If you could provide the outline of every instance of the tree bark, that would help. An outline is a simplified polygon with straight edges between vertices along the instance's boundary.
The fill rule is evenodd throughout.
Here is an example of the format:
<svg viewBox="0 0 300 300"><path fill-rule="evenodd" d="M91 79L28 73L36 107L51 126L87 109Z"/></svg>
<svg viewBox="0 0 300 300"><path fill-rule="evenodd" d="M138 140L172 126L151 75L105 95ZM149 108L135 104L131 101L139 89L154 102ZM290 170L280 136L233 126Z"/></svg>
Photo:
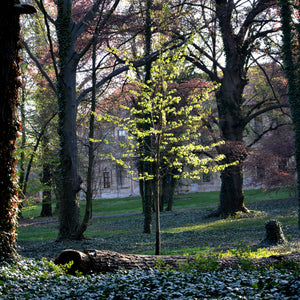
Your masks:
<svg viewBox="0 0 300 300"><path fill-rule="evenodd" d="M300 81L299 68L300 68L299 61L299 55L298 46L300 39L300 35L299 30L295 31L297 32L296 40L294 35L292 26L293 22L292 18L292 11L295 7L291 8L291 1L286 1L280 0L281 12L281 17L283 37L283 59L285 66L285 71L288 82L289 87L288 94L289 102L291 110L292 119L294 126L295 148L295 157L297 177L297 182L296 189L297 187L298 210L298 228L300 231L300 101L299 103L300 95L300 89L299 85ZM294 14L299 14L299 9ZM297 45L294 45L294 41L297 41Z"/></svg>
<svg viewBox="0 0 300 300"><path fill-rule="evenodd" d="M16 221L18 205L18 197L16 181L15 164L16 162L14 156L17 132L20 128L17 118L18 94L18 88L20 87L19 72L19 64L20 60L18 55L19 45L19 35L20 31L19 16L15 11L14 5L19 1L6 1L2 4L0 16L0 86L1 90L0 103L0 158L1 162L0 167L0 259L16 258Z"/></svg>
<svg viewBox="0 0 300 300"><path fill-rule="evenodd" d="M219 148L221 153L225 154L227 156L223 163L230 163L237 162L237 164L232 166L227 167L224 171L221 172L221 182L220 199L220 203L217 214L226 217L233 215L238 212L243 212L245 213L249 211L244 205L243 182L243 163L247 155L245 147L242 141L237 142L227 141L227 142Z"/></svg>
<svg viewBox="0 0 300 300"><path fill-rule="evenodd" d="M43 166L42 182L43 184L43 195L42 204L41 217L51 217L52 215L52 206L51 187L52 187L51 182L51 174L50 167L49 163L45 162L44 161Z"/></svg>
<svg viewBox="0 0 300 300"><path fill-rule="evenodd" d="M78 62L78 56L75 50L75 40L72 31L74 24L71 13L72 11L72 1L62 1L57 1L58 14L56 22L56 29L58 38L59 50L59 70L57 88L57 95L59 118L60 158L60 222L58 240L63 239L79 239L83 236L78 236L77 232L79 225L79 208L76 196L80 189L81 180L77 173L78 166L77 147L76 122L77 111L76 94L76 69Z"/></svg>
<svg viewBox="0 0 300 300"><path fill-rule="evenodd" d="M158 267L162 269L170 267L176 270L180 269L180 265L194 261L195 260L195 256L167 256L163 255L159 256L123 254L117 252L100 250L85 250L82 252L70 249L66 249L57 256L54 261L56 265L63 265L72 262L71 268L66 271L70 274L74 275L78 271L84 274L91 273L100 273L115 272L121 269L135 269L150 270L156 267ZM256 267L267 267L274 264L279 264L283 267L285 262L288 264L292 261L299 263L300 261L300 252L293 252L293 253L282 255L273 255L269 257L265 257L251 260ZM240 269L244 262L244 260L234 256L235 257L229 257L219 258L217 262L218 264L217 269L233 268L238 268Z"/></svg>
<svg viewBox="0 0 300 300"><path fill-rule="evenodd" d="M245 53L242 52L241 42L234 33L232 28L231 21L230 12L233 8L225 0L220 0L216 2L216 14L217 14L221 31L226 60L226 66L223 72L223 77L221 81L221 85L216 95L219 119L219 125L222 137L226 143L226 147L220 147L222 153L226 155L226 162L231 163L238 160L240 164L227 168L221 175L221 181L220 202L219 213L225 216L236 213L238 211L245 211L243 188L243 163L246 156L246 151L244 148L242 153L238 153L238 147L244 144L243 139L243 131L245 126L244 122L242 109L243 99L243 92L247 82L245 68Z"/></svg>
<svg viewBox="0 0 300 300"><path fill-rule="evenodd" d="M0 13L0 88L1 92L0 101L0 174L0 260L7 259L17 259L16 244L16 232L18 205L18 197L15 168L16 162L14 155L16 144L17 132L21 129L17 116L17 108L19 104L18 97L18 90L20 86L20 77L19 67L20 59L18 53L20 46L20 32L19 15L23 13L32 13L35 11L33 7L25 5L21 5L19 1L3 1Z"/></svg>
<svg viewBox="0 0 300 300"><path fill-rule="evenodd" d="M154 184L152 180L147 180L143 179L143 188L144 196L143 194L144 206L144 233L152 233L152 216L153 210L152 208L154 203L153 194L154 196L153 189ZM146 0L146 9L145 32L145 56L151 54L152 38L152 33L151 24L152 26L151 12L153 1L151 0ZM150 137L145 137L143 141L143 155L150 158L151 154L152 145ZM144 82L147 83L151 78L151 70L152 62L150 61L145 64L145 75ZM147 173L150 175L153 174L153 164L147 160L146 162L142 162L143 164L143 168L144 174ZM143 125L145 130L149 130L148 125ZM145 116L145 120L146 118L149 116Z"/></svg>
<svg viewBox="0 0 300 300"><path fill-rule="evenodd" d="M43 185L43 195L42 204L41 217L51 217L52 215L52 195L51 197L52 183L51 168L49 160L49 153L48 140L47 133L45 133L42 139L42 175L41 182Z"/></svg>
<svg viewBox="0 0 300 300"><path fill-rule="evenodd" d="M163 268L169 266L178 269L181 262L188 262L190 258L187 256L162 256L123 254L117 252L100 250L84 250L84 253L76 250L68 249L60 253L57 258L54 259L55 264L66 264L72 261L74 262L68 273L73 274L77 271L81 272L85 274L91 272L99 273L114 272L120 269L132 269L136 268L144 270L148 270L158 266Z"/></svg>

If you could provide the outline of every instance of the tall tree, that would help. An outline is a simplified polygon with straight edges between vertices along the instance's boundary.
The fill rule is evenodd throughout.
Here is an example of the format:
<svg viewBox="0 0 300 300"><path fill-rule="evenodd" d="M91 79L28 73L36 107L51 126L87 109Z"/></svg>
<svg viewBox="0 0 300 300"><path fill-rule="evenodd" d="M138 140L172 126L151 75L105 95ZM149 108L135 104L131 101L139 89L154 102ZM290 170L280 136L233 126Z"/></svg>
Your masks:
<svg viewBox="0 0 300 300"><path fill-rule="evenodd" d="M244 202L243 187L243 163L247 155L247 151L244 139L244 131L247 125L259 115L266 112L286 105L278 102L278 98L274 97L268 101L264 99L251 104L244 96L245 87L248 83L247 72L251 64L257 64L258 59L264 52L259 52L261 44L266 52L271 42L269 37L277 32L276 24L279 22L273 9L278 1L272 0L244 1L243 5L240 1L218 0L210 2L199 0L197 6L198 16L193 9L194 17L188 24L192 30L198 30L197 16L207 29L198 32L199 38L195 38L190 48L190 52L187 58L196 68L205 73L211 80L220 84L216 97L218 116L218 125L220 133L226 144L218 149L225 154L228 163L239 159L240 164L229 167L221 173L220 205L217 214L227 216L238 211L247 212ZM254 52L258 53L255 58ZM219 46L222 40L222 47Z"/></svg>
<svg viewBox="0 0 300 300"><path fill-rule="evenodd" d="M20 27L19 18L20 14L31 13L35 12L34 8L28 5L21 5L19 1L7 1L3 3L0 16L0 86L2 91L0 102L0 110L1 114L0 119L0 157L1 161L0 172L0 259L16 259L16 231L18 204L18 196L16 183L15 164L16 162L14 156L17 133L20 129L20 125L17 118L18 94L18 88L20 87L19 70L20 59L18 53L20 46Z"/></svg>
<svg viewBox="0 0 300 300"><path fill-rule="evenodd" d="M77 171L78 167L76 127L77 106L93 91L94 86L98 89L113 78L124 72L129 70L129 64L125 64L128 60L120 58L114 50L127 44L125 38L115 47L111 47L110 35L115 33L119 38L118 31L123 25L120 20L127 24L128 20L121 13L114 18L113 14L118 6L120 0L91 0L86 2L65 0L54 1L50 0L46 1L36 0L37 5L44 14L50 50L57 81L56 86L39 61L31 52L28 44L24 43L26 49L39 68L41 72L49 82L50 86L55 90L58 102L60 149L60 177L61 189L60 193L61 211L59 235L57 239L78 239L82 238L79 222L78 205L75 197L80 189L81 180ZM89 64L89 57L91 46L98 35L101 45L101 59L97 66L97 74L102 73L96 84L84 89L88 81L83 81L82 85L76 85L76 73L79 68ZM149 61L155 59L158 55L158 51L141 57L132 62L132 66L137 67L143 66ZM54 26L57 39L57 46L52 39L54 35L52 31ZM112 48L112 52L104 54L108 47ZM44 3L48 4L47 13ZM76 94L76 90L80 90L80 95ZM88 28L95 29L88 32ZM58 54L54 51L58 47Z"/></svg>
<svg viewBox="0 0 300 300"><path fill-rule="evenodd" d="M300 66L299 62L300 56L300 51L299 47L300 41L299 23L294 25L294 20L299 21L299 15L300 11L299 6L299 2L297 5L288 0L280 0L281 12L282 31L283 35L282 38L283 44L283 60L284 60L286 76L288 80L289 89L288 94L289 101L292 114L292 120L294 125L295 149L295 156L297 176L297 195L299 206L298 228L300 229ZM295 9L295 15L291 12Z"/></svg>
<svg viewBox="0 0 300 300"><path fill-rule="evenodd" d="M91 48L96 35L81 40L83 34L87 33L87 29L96 25L97 29L95 31L98 36L107 25L108 21L121 0L109 1L104 0L88 1L83 8L81 1L59 0L54 2L50 1L50 7L53 11L47 12L43 0L37 0L36 2L40 10L43 12L49 40L50 53L52 58L57 81L56 86L37 58L33 56L28 45L24 44L31 57L36 63L42 73L49 82L56 94L58 106L59 127L58 132L60 139L60 186L59 191L60 199L60 222L58 239L78 239L82 238L82 230L80 230L79 217L79 211L77 199L77 194L80 190L81 179L78 173L78 160L77 147L76 124L77 110L79 102L76 94L77 84L76 79L77 71L80 62ZM51 30L54 25L57 41L58 52L56 59L55 47L55 43L52 39ZM79 6L79 16L74 14L74 5Z"/></svg>
<svg viewBox="0 0 300 300"><path fill-rule="evenodd" d="M152 225L153 199L153 183L151 179L147 180L141 179L143 185L142 192L142 197L144 205L144 233L151 233L152 229ZM153 1L151 0L147 0L146 3L145 34L145 55L150 55L152 47L152 19L151 17ZM143 148L142 152L146 157L150 157L151 153L152 144L150 136L145 136L142 144L144 149ZM150 161L144 160L141 157L140 164L142 167L142 174L146 173L151 174L153 173L152 162ZM145 72L144 81L146 85L151 79L151 67L152 63L150 61L145 64ZM149 130L149 124L145 123L142 125L144 130ZM148 113L148 115L144 115L145 119L150 117Z"/></svg>

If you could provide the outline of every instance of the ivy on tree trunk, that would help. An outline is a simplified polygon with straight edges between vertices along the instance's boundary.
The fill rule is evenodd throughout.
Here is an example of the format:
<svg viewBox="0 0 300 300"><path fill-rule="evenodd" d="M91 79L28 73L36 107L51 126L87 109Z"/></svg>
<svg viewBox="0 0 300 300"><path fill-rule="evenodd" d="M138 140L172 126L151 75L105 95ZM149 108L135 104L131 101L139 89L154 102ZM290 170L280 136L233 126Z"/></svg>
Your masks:
<svg viewBox="0 0 300 300"><path fill-rule="evenodd" d="M20 30L19 15L23 13L32 13L35 11L30 5L21 5L19 1L3 1L0 13L0 87L1 91L0 102L0 158L1 162L0 167L0 260L5 259L17 259L16 244L16 232L18 205L18 197L15 166L17 161L14 156L17 134L21 129L17 114L17 108L19 104L18 97L18 90L20 86L20 76L19 67L20 59L18 53L20 46Z"/></svg>
<svg viewBox="0 0 300 300"><path fill-rule="evenodd" d="M300 57L299 48L300 35L299 28L296 28L296 35L294 35L293 21L292 18L291 2L288 0L280 0L281 12L282 31L283 47L282 46L283 54L283 58L286 76L288 80L289 89L288 94L289 102L291 110L292 118L294 126L295 140L295 156L297 175L297 196L299 205L298 220L298 227L300 230L300 66L299 61ZM298 8L298 18L299 20L299 7Z"/></svg>

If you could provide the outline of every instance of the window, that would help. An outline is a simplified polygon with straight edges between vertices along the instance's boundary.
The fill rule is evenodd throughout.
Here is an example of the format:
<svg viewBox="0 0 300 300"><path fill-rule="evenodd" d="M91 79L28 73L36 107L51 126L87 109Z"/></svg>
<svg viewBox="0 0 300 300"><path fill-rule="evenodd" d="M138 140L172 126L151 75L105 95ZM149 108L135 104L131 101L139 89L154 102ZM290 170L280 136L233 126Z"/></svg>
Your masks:
<svg viewBox="0 0 300 300"><path fill-rule="evenodd" d="M123 186L124 182L123 173L123 167L119 165L117 165L116 173L117 177L117 182L118 186Z"/></svg>
<svg viewBox="0 0 300 300"><path fill-rule="evenodd" d="M104 188L110 188L110 173L106 171L104 172L103 173L103 178Z"/></svg>
<svg viewBox="0 0 300 300"><path fill-rule="evenodd" d="M120 129L119 131L118 129L118 138L119 142L124 143L126 140L126 131L124 129Z"/></svg>

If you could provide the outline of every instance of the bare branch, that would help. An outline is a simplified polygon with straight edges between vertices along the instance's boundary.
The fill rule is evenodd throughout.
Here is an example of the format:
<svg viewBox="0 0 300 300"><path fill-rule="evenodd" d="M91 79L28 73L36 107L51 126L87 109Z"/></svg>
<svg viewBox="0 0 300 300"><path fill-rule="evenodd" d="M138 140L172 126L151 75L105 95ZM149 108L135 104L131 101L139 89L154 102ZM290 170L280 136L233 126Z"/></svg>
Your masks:
<svg viewBox="0 0 300 300"><path fill-rule="evenodd" d="M238 38L241 40L243 40L247 31L254 21L256 21L255 18L255 17L268 8L269 8L277 4L277 0L260 0L257 4L247 15L247 17L242 25L238 34Z"/></svg>
<svg viewBox="0 0 300 300"><path fill-rule="evenodd" d="M89 50L91 46L94 42L98 35L103 29L106 25L108 20L111 16L117 7L120 1L121 0L115 0L113 7L111 8L101 21L98 22L97 27L93 36L89 41L83 50L78 54L80 59L82 57L83 57L88 50ZM78 31L77 33L77 38L78 36Z"/></svg>
<svg viewBox="0 0 300 300"><path fill-rule="evenodd" d="M33 60L40 71L44 77L45 77L55 94L57 94L57 91L55 85L48 75L46 71L43 68L41 64L38 60L33 54L30 49L28 45L24 40L22 43L31 59Z"/></svg>
<svg viewBox="0 0 300 300"><path fill-rule="evenodd" d="M289 104L287 103L281 103L283 104L279 104L269 105L269 106L262 109L254 113L243 120L243 122L245 125L249 123L252 120L258 116L259 116L267 112L277 109L285 108L289 108Z"/></svg>
<svg viewBox="0 0 300 300"><path fill-rule="evenodd" d="M245 147L250 148L255 144L261 140L261 138L269 132L274 131L281 127L289 125L291 125L291 123L281 123L283 124L278 124L275 126L270 125L270 127L262 132L261 134L257 135L257 137L250 143Z"/></svg>
<svg viewBox="0 0 300 300"><path fill-rule="evenodd" d="M47 31L47 35L49 43L50 48L50 52L53 63L53 67L54 67L56 78L58 78L58 74L57 63L55 58L54 49L52 41L50 27L48 21L48 15L46 11L42 0L40 0L40 8L43 14L46 27Z"/></svg>

